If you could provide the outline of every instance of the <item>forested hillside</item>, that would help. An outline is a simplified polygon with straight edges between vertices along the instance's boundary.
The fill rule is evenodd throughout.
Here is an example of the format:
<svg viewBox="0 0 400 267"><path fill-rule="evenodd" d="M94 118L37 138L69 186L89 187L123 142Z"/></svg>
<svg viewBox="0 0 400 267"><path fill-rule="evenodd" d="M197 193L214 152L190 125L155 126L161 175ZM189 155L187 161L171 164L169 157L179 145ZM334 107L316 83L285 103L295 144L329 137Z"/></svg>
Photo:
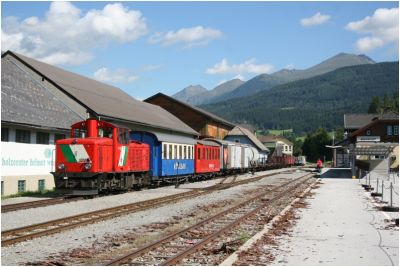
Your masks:
<svg viewBox="0 0 400 267"><path fill-rule="evenodd" d="M399 75L398 62L389 62L387 63L367 64L341 68L325 74L306 79L284 84L251 96L236 98L214 104L200 106L203 108L236 123L249 123L260 129L287 129L292 128L297 133L307 132L320 127L332 129L338 126L343 126L343 113L366 113L373 96L383 96L385 93L391 97L398 93L399 85Z"/></svg>

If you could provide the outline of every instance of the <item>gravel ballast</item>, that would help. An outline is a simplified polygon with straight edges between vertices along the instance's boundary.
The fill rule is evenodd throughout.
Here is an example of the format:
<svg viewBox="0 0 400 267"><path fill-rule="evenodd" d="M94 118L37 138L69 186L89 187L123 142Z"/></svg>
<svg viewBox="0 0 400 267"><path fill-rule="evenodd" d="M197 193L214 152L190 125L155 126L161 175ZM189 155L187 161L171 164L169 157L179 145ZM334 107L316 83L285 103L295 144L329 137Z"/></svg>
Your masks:
<svg viewBox="0 0 400 267"><path fill-rule="evenodd" d="M251 184L239 186L211 193L207 195L183 201L158 208L135 213L102 222L74 229L48 237L39 238L11 246L2 248L2 261L3 265L16 265L43 260L52 255L67 251L74 248L81 247L90 247L96 242L104 242L104 236L122 234L134 230L143 225L166 222L170 221L172 217L177 216L183 217L197 210L199 206L211 204L220 201L239 197L244 192L258 187L262 185L280 184L282 180L286 180L304 175L304 172L291 174L282 174L265 178L257 182ZM176 189L172 187L159 188L159 189L136 192L136 201L140 201L164 195L168 195L176 193ZM111 196L103 199L93 199L92 201L96 201L96 208L97 210L103 201L111 199ZM77 203L81 202L58 205L58 209L64 205L72 205L70 209L78 207ZM128 194L113 197L121 197L121 199L126 199ZM56 208L54 206L35 209L37 211L47 208ZM66 216L64 212L60 211L62 218ZM180 192L186 189L179 189ZM119 201L118 205L123 204ZM3 223L6 221L3 217Z"/></svg>

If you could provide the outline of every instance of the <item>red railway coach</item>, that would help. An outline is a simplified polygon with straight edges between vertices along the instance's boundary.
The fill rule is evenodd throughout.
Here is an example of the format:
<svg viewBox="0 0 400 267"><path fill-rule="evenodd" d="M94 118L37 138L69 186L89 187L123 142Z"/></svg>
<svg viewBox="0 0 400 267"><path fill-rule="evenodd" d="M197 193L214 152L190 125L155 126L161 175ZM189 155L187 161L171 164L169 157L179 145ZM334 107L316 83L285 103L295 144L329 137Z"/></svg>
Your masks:
<svg viewBox="0 0 400 267"><path fill-rule="evenodd" d="M98 193L98 191L113 189L130 189L134 184L139 184L149 170L149 145L129 140L129 129L122 127L103 121L99 121L95 119L87 119L89 120L79 122L71 126L71 138L56 141L56 170L53 174L55 178L56 188L62 190L87 189L89 194Z"/></svg>
<svg viewBox="0 0 400 267"><path fill-rule="evenodd" d="M220 171L220 146L217 144L209 141L199 140L195 146L195 174L208 173L214 173Z"/></svg>

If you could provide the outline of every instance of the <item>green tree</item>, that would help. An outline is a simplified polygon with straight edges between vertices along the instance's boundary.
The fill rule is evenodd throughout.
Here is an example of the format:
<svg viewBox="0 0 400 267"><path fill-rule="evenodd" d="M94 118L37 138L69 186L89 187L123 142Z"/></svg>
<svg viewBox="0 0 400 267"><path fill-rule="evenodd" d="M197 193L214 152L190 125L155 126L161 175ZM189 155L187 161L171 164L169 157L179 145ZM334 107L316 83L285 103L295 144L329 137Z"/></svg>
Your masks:
<svg viewBox="0 0 400 267"><path fill-rule="evenodd" d="M330 149L325 147L327 145L331 145L332 141L328 133L325 128L319 128L312 133L308 133L305 139L302 147L303 153L309 161L316 161L319 157L321 160L325 157L326 160L331 160L332 155Z"/></svg>
<svg viewBox="0 0 400 267"><path fill-rule="evenodd" d="M381 103L379 96L373 96L373 97L368 109L368 113L372 114L379 113L380 113L382 104Z"/></svg>
<svg viewBox="0 0 400 267"><path fill-rule="evenodd" d="M337 127L335 130L334 137L335 135L335 142L336 142L340 141L344 139L344 128L342 127Z"/></svg>

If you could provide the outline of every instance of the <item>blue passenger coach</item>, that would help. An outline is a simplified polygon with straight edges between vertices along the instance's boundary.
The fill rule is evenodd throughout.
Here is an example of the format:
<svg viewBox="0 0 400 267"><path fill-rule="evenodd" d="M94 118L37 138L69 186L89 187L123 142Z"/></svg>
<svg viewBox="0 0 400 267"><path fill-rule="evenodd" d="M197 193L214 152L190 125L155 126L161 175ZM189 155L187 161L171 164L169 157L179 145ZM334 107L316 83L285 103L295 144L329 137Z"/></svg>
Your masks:
<svg viewBox="0 0 400 267"><path fill-rule="evenodd" d="M195 140L188 137L169 134L156 132L136 131L131 131L131 139L144 143L149 144L150 148L150 176L153 176L152 180L159 181L166 181L177 176L189 176L194 174L194 148Z"/></svg>

